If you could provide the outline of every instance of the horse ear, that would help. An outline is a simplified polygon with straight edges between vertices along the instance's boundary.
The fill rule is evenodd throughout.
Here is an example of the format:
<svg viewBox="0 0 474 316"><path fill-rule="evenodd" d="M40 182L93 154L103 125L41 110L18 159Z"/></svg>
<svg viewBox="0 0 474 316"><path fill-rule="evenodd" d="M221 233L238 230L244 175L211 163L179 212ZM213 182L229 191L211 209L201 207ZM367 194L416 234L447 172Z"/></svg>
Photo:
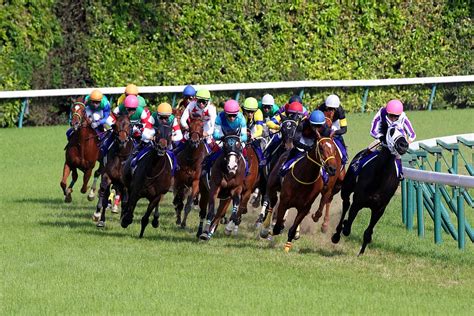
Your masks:
<svg viewBox="0 0 474 316"><path fill-rule="evenodd" d="M321 137L321 136L318 130L316 130L316 134L318 139L322 138Z"/></svg>

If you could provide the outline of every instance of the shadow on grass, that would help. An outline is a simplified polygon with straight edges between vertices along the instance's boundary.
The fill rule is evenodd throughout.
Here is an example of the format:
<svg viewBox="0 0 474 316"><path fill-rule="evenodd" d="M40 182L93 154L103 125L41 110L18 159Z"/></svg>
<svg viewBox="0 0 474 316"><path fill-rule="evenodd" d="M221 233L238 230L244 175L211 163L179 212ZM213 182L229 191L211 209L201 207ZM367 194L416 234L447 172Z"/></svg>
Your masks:
<svg viewBox="0 0 474 316"><path fill-rule="evenodd" d="M318 248L319 249L309 248L301 248L299 251L299 253L304 254L317 254L321 256L330 258L331 257L335 257L339 256L346 255L346 253L340 250L333 250Z"/></svg>

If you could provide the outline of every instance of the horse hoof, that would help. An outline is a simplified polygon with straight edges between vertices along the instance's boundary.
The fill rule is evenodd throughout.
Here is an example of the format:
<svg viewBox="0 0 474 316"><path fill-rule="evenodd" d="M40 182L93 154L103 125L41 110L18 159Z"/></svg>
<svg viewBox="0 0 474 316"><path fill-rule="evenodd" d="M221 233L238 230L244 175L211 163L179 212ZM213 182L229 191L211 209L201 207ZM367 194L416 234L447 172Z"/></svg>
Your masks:
<svg viewBox="0 0 474 316"><path fill-rule="evenodd" d="M263 214L259 214L259 215L255 223L255 227L258 228L262 225L263 221L263 216L264 218Z"/></svg>
<svg viewBox="0 0 474 316"><path fill-rule="evenodd" d="M119 212L118 207L119 206L115 205L111 208L111 213L116 214L120 213Z"/></svg>
<svg viewBox="0 0 474 316"><path fill-rule="evenodd" d="M321 232L323 233L327 233L328 227L328 225L327 224L323 224L321 227Z"/></svg>
<svg viewBox="0 0 474 316"><path fill-rule="evenodd" d="M103 221L98 221L96 225L97 228L104 228L105 226L105 222Z"/></svg>
<svg viewBox="0 0 474 316"><path fill-rule="evenodd" d="M180 227L181 229L185 229L187 225L186 226L186 222L181 222Z"/></svg>
<svg viewBox="0 0 474 316"><path fill-rule="evenodd" d="M235 223L232 221L231 221L225 226L225 230L224 232L226 236L230 236L235 227Z"/></svg>
<svg viewBox="0 0 474 316"><path fill-rule="evenodd" d="M93 214L92 218L94 222L96 222L100 219L101 215L101 213L99 212L97 212Z"/></svg>
<svg viewBox="0 0 474 316"><path fill-rule="evenodd" d="M312 215L312 218L313 222L316 222L314 223L318 222L322 214L320 215L316 213Z"/></svg>
<svg viewBox="0 0 474 316"><path fill-rule="evenodd" d="M87 200L89 201L93 201L95 197L95 195L93 192L91 195L91 193L87 196Z"/></svg>
<svg viewBox="0 0 474 316"><path fill-rule="evenodd" d="M267 239L269 235L269 231L270 233L269 229L265 228L264 228L260 230L260 237L264 239Z"/></svg>
<svg viewBox="0 0 474 316"><path fill-rule="evenodd" d="M296 240L300 239L300 237L301 237L299 232L297 233L296 233L293 239Z"/></svg>
<svg viewBox="0 0 474 316"><path fill-rule="evenodd" d="M349 228L343 227L342 233L343 233L345 237L346 235L346 237L350 235L351 231Z"/></svg>
<svg viewBox="0 0 474 316"><path fill-rule="evenodd" d="M199 239L205 241L209 241L210 237L209 237L208 233L205 232L203 233L199 236Z"/></svg>
<svg viewBox="0 0 474 316"><path fill-rule="evenodd" d="M152 227L154 228L158 228L159 226L159 220L157 219L153 219L152 222Z"/></svg>
<svg viewBox="0 0 474 316"><path fill-rule="evenodd" d="M69 195L66 195L64 201L66 203L71 203L72 201L72 197L69 193Z"/></svg>
<svg viewBox="0 0 474 316"><path fill-rule="evenodd" d="M177 224L175 225L181 225L182 223L180 218L177 218L175 223Z"/></svg>
<svg viewBox="0 0 474 316"><path fill-rule="evenodd" d="M331 241L335 244L337 244L340 240L340 234L337 234L337 233L333 235L331 239Z"/></svg>
<svg viewBox="0 0 474 316"><path fill-rule="evenodd" d="M83 194L85 194L87 192L87 188L81 188L80 192Z"/></svg>

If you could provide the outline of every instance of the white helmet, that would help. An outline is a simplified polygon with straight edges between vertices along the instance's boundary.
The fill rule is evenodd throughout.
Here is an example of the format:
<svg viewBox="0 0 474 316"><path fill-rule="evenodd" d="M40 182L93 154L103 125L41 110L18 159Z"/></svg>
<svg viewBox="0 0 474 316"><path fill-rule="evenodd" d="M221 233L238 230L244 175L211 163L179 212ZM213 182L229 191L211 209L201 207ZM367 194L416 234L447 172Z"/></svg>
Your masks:
<svg viewBox="0 0 474 316"><path fill-rule="evenodd" d="M274 105L274 99L272 95L268 94L267 94L263 96L262 101L262 106L263 104L268 105Z"/></svg>
<svg viewBox="0 0 474 316"><path fill-rule="evenodd" d="M333 108L338 108L340 105L340 100L338 96L333 94L333 95L328 96L325 101L325 105L328 107Z"/></svg>

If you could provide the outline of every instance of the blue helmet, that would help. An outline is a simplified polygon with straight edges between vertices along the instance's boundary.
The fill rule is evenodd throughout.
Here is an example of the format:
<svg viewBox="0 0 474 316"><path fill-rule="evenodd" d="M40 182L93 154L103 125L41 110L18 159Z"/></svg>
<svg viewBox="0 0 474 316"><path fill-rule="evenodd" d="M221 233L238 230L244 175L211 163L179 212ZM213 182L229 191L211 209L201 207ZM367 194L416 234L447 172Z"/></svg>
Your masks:
<svg viewBox="0 0 474 316"><path fill-rule="evenodd" d="M294 96L290 97L290 100L289 98L288 104L291 104L293 102L298 102L302 104L303 104L301 97L298 95L292 95Z"/></svg>
<svg viewBox="0 0 474 316"><path fill-rule="evenodd" d="M189 85L188 85L184 88L183 92L183 96L187 97L191 96L195 96L196 95L196 91L193 86Z"/></svg>
<svg viewBox="0 0 474 316"><path fill-rule="evenodd" d="M323 112L319 110L314 110L311 114L309 118L310 124L315 125L323 125L326 121L325 116Z"/></svg>

